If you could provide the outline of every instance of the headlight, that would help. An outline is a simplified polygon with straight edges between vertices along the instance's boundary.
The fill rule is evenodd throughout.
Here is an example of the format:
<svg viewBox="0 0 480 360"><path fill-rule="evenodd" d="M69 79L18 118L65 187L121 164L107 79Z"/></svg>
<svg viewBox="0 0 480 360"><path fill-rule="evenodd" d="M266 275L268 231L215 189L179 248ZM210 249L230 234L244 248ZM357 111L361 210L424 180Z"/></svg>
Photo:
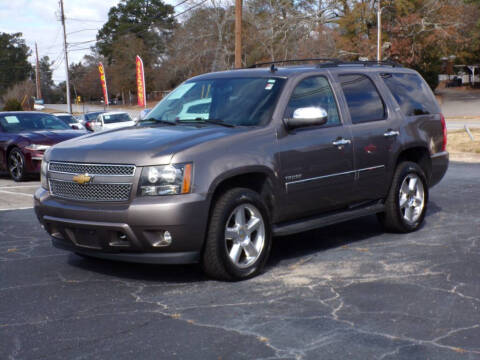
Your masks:
<svg viewBox="0 0 480 360"><path fill-rule="evenodd" d="M41 185L45 190L49 190L48 187L48 181L47 177L48 167L48 162L43 160L42 159L40 176L41 178Z"/></svg>
<svg viewBox="0 0 480 360"><path fill-rule="evenodd" d="M29 145L25 147L27 150L36 151L41 151L46 150L50 148L50 145L32 144Z"/></svg>
<svg viewBox="0 0 480 360"><path fill-rule="evenodd" d="M152 166L143 168L139 184L138 195L143 196L170 195L190 193L191 189L192 173L192 164L178 164L174 165Z"/></svg>

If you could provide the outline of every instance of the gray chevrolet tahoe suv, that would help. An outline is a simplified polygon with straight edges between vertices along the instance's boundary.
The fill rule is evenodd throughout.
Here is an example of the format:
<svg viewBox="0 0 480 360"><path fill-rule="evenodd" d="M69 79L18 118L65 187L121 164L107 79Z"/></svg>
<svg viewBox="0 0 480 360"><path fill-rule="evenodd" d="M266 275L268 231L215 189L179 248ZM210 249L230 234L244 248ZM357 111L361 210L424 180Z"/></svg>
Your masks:
<svg viewBox="0 0 480 360"><path fill-rule="evenodd" d="M343 63L335 61L314 65L261 67L205 74L184 82L159 103L146 118L133 127L88 135L56 145L46 153L42 167L41 188L34 194L35 210L39 220L52 238L53 245L86 256L133 262L172 264L201 262L205 272L213 278L231 280L248 278L259 273L268 259L273 236L283 236L375 213L388 231L409 232L418 229L424 219L428 200L428 190L442 179L448 167L445 120L429 87L417 72L393 64L377 63Z"/></svg>

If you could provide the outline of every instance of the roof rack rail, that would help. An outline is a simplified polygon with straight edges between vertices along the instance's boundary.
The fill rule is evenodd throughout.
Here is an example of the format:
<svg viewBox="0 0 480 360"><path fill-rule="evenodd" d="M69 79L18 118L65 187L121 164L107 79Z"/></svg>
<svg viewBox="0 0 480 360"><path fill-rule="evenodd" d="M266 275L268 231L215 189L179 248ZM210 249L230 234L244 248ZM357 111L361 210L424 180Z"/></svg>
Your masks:
<svg viewBox="0 0 480 360"><path fill-rule="evenodd" d="M274 61L268 62L256 63L249 66L246 68L255 68L267 65L272 65L286 63L303 62L318 61L322 61L336 64L337 63L342 63L342 61L338 59L332 58L308 58L304 59L290 59Z"/></svg>
<svg viewBox="0 0 480 360"><path fill-rule="evenodd" d="M343 62L345 61L327 63L323 64L319 64L316 66L321 67L328 67L346 65L361 65L366 67L367 66L373 66L377 65L379 66L384 65L394 67L402 67L402 65L394 61L390 60L379 61L373 60L366 60L364 61L355 61Z"/></svg>

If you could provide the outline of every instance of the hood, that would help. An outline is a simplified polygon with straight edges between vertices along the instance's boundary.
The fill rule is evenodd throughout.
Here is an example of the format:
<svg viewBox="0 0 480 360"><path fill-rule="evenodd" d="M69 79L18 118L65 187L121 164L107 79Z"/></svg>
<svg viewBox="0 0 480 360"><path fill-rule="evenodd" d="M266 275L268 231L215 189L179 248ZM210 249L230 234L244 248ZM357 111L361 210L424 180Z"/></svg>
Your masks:
<svg viewBox="0 0 480 360"><path fill-rule="evenodd" d="M86 132L78 130L37 130L33 131L28 131L19 133L18 135L28 140L31 144L52 145L86 134Z"/></svg>
<svg viewBox="0 0 480 360"><path fill-rule="evenodd" d="M188 126L184 125L172 126L130 127L96 133L61 143L52 148L48 155L48 160L97 163L115 163L134 164L138 166L143 166L169 163L173 154L204 142L232 135L246 130L239 128L226 128L218 126Z"/></svg>

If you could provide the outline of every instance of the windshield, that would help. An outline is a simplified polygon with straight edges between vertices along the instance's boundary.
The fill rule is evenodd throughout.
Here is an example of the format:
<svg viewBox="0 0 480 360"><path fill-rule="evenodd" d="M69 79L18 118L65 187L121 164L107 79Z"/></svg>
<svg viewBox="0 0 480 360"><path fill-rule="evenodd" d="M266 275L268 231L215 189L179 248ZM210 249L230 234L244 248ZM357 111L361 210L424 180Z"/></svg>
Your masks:
<svg viewBox="0 0 480 360"><path fill-rule="evenodd" d="M94 113L90 113L84 114L84 117L87 122L88 121L95 120L99 114L101 114L104 112L92 112Z"/></svg>
<svg viewBox="0 0 480 360"><path fill-rule="evenodd" d="M103 119L106 124L123 122L132 121L130 117L127 113L122 113L120 114L113 114L103 115Z"/></svg>
<svg viewBox="0 0 480 360"><path fill-rule="evenodd" d="M74 117L71 115L55 115L59 118L69 124L74 124L78 123L78 120Z"/></svg>
<svg viewBox="0 0 480 360"><path fill-rule="evenodd" d="M180 85L158 104L140 123L150 123L155 120L181 123L182 122L200 122L210 120L232 125L251 126L262 125L268 123L272 115L275 104L285 80L280 78L218 78L206 80L189 81Z"/></svg>
<svg viewBox="0 0 480 360"><path fill-rule="evenodd" d="M58 118L52 115L44 113L14 113L10 114L0 115L0 124L4 131L8 133L16 133L24 131L49 130L70 130L70 127Z"/></svg>

